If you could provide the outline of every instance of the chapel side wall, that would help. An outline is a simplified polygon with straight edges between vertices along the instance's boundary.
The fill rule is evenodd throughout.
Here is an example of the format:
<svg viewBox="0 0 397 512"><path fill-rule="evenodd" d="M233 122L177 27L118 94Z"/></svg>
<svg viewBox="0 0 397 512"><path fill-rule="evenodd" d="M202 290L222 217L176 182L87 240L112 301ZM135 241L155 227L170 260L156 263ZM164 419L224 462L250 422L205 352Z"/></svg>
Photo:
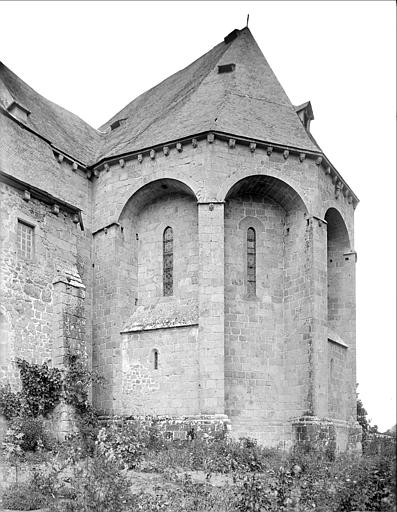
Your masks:
<svg viewBox="0 0 397 512"><path fill-rule="evenodd" d="M3 239L1 245L2 254L12 255L7 257L6 266L16 263L15 246L15 228L10 219L11 211L15 215L19 212L24 213L38 224L37 248L41 250L41 261L35 264L35 274L46 276L43 282L51 284L51 303L42 303L43 309L54 307L54 291L49 275L55 269L57 262L61 261L77 270L84 286L84 311L82 321L84 325L84 338L89 364L91 363L92 331L92 277L91 254L91 195L92 183L88 180L85 172L80 168L73 170L72 163L65 159L60 163L49 144L36 135L22 128L12 120L1 115L2 146L0 156L0 166L2 171L31 186L50 194L55 198L66 202L81 210L84 231L80 231L80 225L72 223L72 214L65 212L61 205L58 218L51 211L51 205L45 205L34 199L27 202L18 199L11 209L5 209L2 202L1 222L6 222L6 230L10 229L9 234L2 232ZM29 279L25 265L20 268L17 262L17 280L8 285L6 293L12 295L18 303L25 294L23 287L18 289L17 281ZM22 322L13 318L23 314L24 308L19 312L11 312L11 338L20 337L20 333L15 330L14 324ZM9 185L0 184L6 191L4 197L8 199L10 193L21 199L21 193ZM39 303L39 299L27 296L26 308ZM55 328L68 332L63 327L58 315ZM29 331L35 337L42 339L43 334L36 333L33 327ZM54 246L56 257L52 258L51 251ZM64 305L57 308L66 310ZM36 324L30 319L31 326Z"/></svg>
<svg viewBox="0 0 397 512"><path fill-rule="evenodd" d="M53 364L57 364L58 347L62 344L62 339L85 341L90 353L90 318L91 312L90 275L90 232L81 231L79 224L73 223L73 215L60 209L58 216L54 214L50 206L32 198L28 201L23 200L23 192L1 182L1 219L1 303L10 328L7 377L3 368L2 375L3 380L9 380L14 386L18 386L18 370L9 361L18 357L37 363L51 360ZM53 281L60 276L65 279L65 271L78 275L86 286L82 308L79 300L79 309L72 314L67 305L68 298L59 303ZM18 218L34 227L34 254L32 260L27 260L17 255L17 234Z"/></svg>

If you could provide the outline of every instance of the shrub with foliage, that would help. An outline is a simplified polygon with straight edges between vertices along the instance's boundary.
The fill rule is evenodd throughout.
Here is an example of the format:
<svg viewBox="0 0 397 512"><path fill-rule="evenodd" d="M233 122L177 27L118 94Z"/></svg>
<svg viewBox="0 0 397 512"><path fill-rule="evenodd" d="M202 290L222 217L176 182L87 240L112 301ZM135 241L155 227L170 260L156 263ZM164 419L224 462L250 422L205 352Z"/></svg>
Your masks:
<svg viewBox="0 0 397 512"><path fill-rule="evenodd" d="M148 450L158 450L163 447L163 440L162 435L155 421L150 418L146 420L142 420L114 421L110 426L103 428L99 431L98 437L106 448L113 451L123 462L129 469L135 468Z"/></svg>
<svg viewBox="0 0 397 512"><path fill-rule="evenodd" d="M21 394L13 392L9 384L4 385L0 385L0 414L5 416L6 419L10 419L15 417L19 415L21 411L22 406L21 401Z"/></svg>
<svg viewBox="0 0 397 512"><path fill-rule="evenodd" d="M18 444L23 451L34 451L40 448L50 449L52 446L49 433L45 430L42 418L35 418L27 416L29 417L14 418L9 424L8 434L6 436L6 441L10 435L10 437L19 439Z"/></svg>
<svg viewBox="0 0 397 512"><path fill-rule="evenodd" d="M120 457L104 443L104 437L101 433L96 441L94 451L91 457L82 458L81 448L79 444L70 444L67 459L55 458L48 470L35 474L30 483L39 492L46 495L50 512L126 512L131 510L132 497L130 491L130 483Z"/></svg>
<svg viewBox="0 0 397 512"><path fill-rule="evenodd" d="M162 449L148 450L143 461L139 466L146 471L164 471L170 467L177 467L187 470L202 470L208 473L255 472L263 471L269 467L269 460L281 461L285 455L279 450L262 447L253 439L242 438L235 440L204 434L196 437L191 441L164 441Z"/></svg>
<svg viewBox="0 0 397 512"><path fill-rule="evenodd" d="M34 417L41 415L45 416L54 409L60 400L62 391L62 372L57 368L49 368L46 362L41 365L33 364L21 359L17 359L16 363L20 372L20 376L22 385L22 396L28 410L27 412Z"/></svg>
<svg viewBox="0 0 397 512"><path fill-rule="evenodd" d="M24 511L36 510L45 507L48 502L47 498L35 487L28 483L15 483L5 490L2 500L2 504L4 508L8 509Z"/></svg>

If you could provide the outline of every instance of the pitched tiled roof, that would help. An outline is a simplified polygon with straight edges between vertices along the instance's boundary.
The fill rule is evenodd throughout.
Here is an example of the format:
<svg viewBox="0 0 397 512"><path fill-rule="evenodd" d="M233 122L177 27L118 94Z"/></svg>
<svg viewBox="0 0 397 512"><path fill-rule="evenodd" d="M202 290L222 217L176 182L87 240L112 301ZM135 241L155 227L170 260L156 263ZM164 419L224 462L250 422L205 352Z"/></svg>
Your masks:
<svg viewBox="0 0 397 512"><path fill-rule="evenodd" d="M91 165L108 157L125 154L208 131L215 131L310 151L318 151L319 147L305 129L294 108L274 74L248 28L233 31L231 41L221 43L184 69L173 75L137 98L101 127L100 131L94 129L77 116L44 98L20 79L4 65L0 63L0 106L9 111L14 101L25 111L30 112L22 123L49 141L57 148L84 164ZM233 64L233 71L219 73L218 66ZM118 120L123 120L119 126L112 130L110 126Z"/></svg>
<svg viewBox="0 0 397 512"><path fill-rule="evenodd" d="M247 27L240 31L236 31L237 37L229 43L222 42L192 64L168 78L158 85L137 98L101 127L101 130L110 130L111 124L120 119L125 119L119 127L109 132L100 151L100 159L138 150L191 135L211 130L298 148L305 150L318 151L318 147L305 130L294 108ZM235 64L234 71L219 74L218 65Z"/></svg>
<svg viewBox="0 0 397 512"><path fill-rule="evenodd" d="M18 180L29 183L30 185L39 189L43 189L43 174L47 177L45 188L46 192L68 203L72 203L81 210L86 211L88 207L86 203L87 191L82 187L77 191L70 179L67 175L59 176L59 164L55 158L51 148L45 140L23 127L22 123L15 122L9 115L0 110L0 171L14 177Z"/></svg>
<svg viewBox="0 0 397 512"><path fill-rule="evenodd" d="M8 110L14 101L30 112L24 124L51 142L54 146L85 164L94 163L101 136L99 132L86 123L82 119L43 97L35 91L18 77L0 61L0 104Z"/></svg>

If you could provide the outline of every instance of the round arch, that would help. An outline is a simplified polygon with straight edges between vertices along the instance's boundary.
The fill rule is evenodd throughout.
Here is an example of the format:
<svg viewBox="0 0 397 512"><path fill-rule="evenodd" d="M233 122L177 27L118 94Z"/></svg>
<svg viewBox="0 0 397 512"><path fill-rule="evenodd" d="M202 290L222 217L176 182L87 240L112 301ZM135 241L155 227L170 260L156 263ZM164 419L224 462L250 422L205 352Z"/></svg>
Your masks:
<svg viewBox="0 0 397 512"><path fill-rule="evenodd" d="M224 201L240 195L259 195L265 197L270 197L283 207L287 211L300 210L308 214L308 208L305 202L299 193L290 185L284 181L276 177L267 175L256 174L245 176L238 181L226 182L222 188L220 194Z"/></svg>
<svg viewBox="0 0 397 512"><path fill-rule="evenodd" d="M184 194L193 198L197 201L197 196L191 187L182 181L170 178L161 178L150 182L135 188L132 192L129 198L124 205L118 217L118 222L121 222L125 216L135 215L147 204L154 201L160 197L174 193Z"/></svg>
<svg viewBox="0 0 397 512"><path fill-rule="evenodd" d="M338 242L340 248L347 251L351 249L351 242L347 225L340 211L334 207L329 207L325 213L324 218L327 223L327 237L328 241L333 240L331 241Z"/></svg>

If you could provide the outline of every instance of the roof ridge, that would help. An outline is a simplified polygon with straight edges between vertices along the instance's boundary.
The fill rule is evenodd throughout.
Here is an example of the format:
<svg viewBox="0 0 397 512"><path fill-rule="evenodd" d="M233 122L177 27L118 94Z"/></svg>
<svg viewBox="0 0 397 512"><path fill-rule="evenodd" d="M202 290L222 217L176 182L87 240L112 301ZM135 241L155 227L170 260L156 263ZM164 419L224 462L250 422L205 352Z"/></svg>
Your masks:
<svg viewBox="0 0 397 512"><path fill-rule="evenodd" d="M164 117L169 112L182 104L186 104L186 103L195 91L197 91L202 83L207 77L210 72L216 67L218 60L223 56L227 49L226 43L223 51L217 59L214 65L208 70L206 74L201 77L196 85L189 90L188 90L186 94L178 98L180 91L176 91L172 101L168 105L165 109L160 111L157 116L152 119L142 130L136 133L134 137L130 140L125 141L122 145L117 146L117 151L121 150L127 144L133 139L137 138L143 134L153 125L160 119ZM199 60L216 48L220 44L214 46L211 50L192 63L176 73L172 75L156 86L155 87L159 86L165 81L179 73L183 72L188 68L193 65ZM145 92L150 92L153 88L148 91Z"/></svg>

